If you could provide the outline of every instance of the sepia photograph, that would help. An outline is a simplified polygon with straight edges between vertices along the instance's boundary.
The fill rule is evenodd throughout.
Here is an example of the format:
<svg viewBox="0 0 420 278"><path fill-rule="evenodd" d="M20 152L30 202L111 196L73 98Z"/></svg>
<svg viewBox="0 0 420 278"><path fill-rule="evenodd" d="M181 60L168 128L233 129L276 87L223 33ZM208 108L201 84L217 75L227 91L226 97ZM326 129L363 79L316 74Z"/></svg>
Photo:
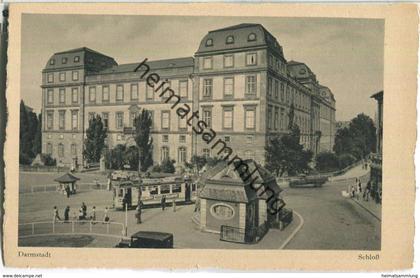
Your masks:
<svg viewBox="0 0 420 278"><path fill-rule="evenodd" d="M19 194L18 247L178 248L195 249L289 249L312 250L381 250L383 81L384 69L384 19L345 18L247 17L184 16L23 14L22 19L19 154Z"/></svg>

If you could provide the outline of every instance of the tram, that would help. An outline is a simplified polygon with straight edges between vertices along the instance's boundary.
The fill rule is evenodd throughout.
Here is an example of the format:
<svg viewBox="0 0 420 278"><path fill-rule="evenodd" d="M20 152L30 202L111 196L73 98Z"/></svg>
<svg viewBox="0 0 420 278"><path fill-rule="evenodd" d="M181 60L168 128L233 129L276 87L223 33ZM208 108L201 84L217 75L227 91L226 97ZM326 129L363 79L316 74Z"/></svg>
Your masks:
<svg viewBox="0 0 420 278"><path fill-rule="evenodd" d="M167 203L172 203L174 199L178 203L188 203L196 200L197 196L197 185L188 177L173 176L172 177L158 178L147 178L136 180L121 180L113 183L113 204L115 209L124 209L124 198L125 198L129 208L137 205L139 196L144 205L152 205L161 204L162 197L165 196Z"/></svg>

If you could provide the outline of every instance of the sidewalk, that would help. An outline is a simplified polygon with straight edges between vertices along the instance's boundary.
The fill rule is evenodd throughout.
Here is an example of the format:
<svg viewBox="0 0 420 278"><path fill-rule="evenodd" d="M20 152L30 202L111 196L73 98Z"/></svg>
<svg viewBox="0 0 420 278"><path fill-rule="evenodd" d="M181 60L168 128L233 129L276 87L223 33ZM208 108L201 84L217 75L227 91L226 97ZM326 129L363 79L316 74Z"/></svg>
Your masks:
<svg viewBox="0 0 420 278"><path fill-rule="evenodd" d="M381 204L377 204L374 200L370 198L369 201L366 201L361 198L358 200L355 198L351 198L354 202L363 208L380 221L381 221L381 215L382 206Z"/></svg>
<svg viewBox="0 0 420 278"><path fill-rule="evenodd" d="M370 171L370 170L369 166L368 169L363 169L363 165L359 165L351 169L345 173L341 175L329 178L329 181L337 181L355 178L357 178L366 174Z"/></svg>

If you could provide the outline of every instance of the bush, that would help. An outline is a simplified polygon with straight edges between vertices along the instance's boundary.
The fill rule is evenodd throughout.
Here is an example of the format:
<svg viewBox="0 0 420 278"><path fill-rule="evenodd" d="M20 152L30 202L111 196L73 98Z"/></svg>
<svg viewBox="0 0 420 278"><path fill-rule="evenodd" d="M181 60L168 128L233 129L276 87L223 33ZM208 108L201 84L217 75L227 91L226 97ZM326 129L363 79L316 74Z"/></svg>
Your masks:
<svg viewBox="0 0 420 278"><path fill-rule="evenodd" d="M53 159L50 154L41 154L41 159L44 165L47 166L55 166L57 165L56 160L57 159Z"/></svg>
<svg viewBox="0 0 420 278"><path fill-rule="evenodd" d="M338 156L338 160L340 168L341 169L343 169L347 167L355 162L356 162L356 158L353 155L345 153L345 154L340 155Z"/></svg>
<svg viewBox="0 0 420 278"><path fill-rule="evenodd" d="M321 172L330 172L338 170L340 167L339 161L337 155L331 152L320 152L316 157L316 169L320 171Z"/></svg>
<svg viewBox="0 0 420 278"><path fill-rule="evenodd" d="M29 157L30 156L24 153L20 153L19 156L19 164L26 165L30 165L32 161L33 160Z"/></svg>
<svg viewBox="0 0 420 278"><path fill-rule="evenodd" d="M175 168L174 165L175 161L173 160L167 159L163 161L160 167L161 167L161 171L165 173L173 173L175 172Z"/></svg>
<svg viewBox="0 0 420 278"><path fill-rule="evenodd" d="M152 172L161 172L162 170L159 164L155 165L152 167Z"/></svg>

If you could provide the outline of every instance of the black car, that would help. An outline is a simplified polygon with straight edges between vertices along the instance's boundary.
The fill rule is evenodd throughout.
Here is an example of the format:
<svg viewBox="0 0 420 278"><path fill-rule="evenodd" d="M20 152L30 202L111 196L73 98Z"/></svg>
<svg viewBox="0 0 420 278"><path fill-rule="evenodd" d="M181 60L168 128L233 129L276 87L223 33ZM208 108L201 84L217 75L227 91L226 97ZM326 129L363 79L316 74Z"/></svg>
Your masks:
<svg viewBox="0 0 420 278"><path fill-rule="evenodd" d="M169 233L160 232L146 231L139 231L131 236L131 240L122 240L114 247L121 248L173 248L173 234Z"/></svg>

